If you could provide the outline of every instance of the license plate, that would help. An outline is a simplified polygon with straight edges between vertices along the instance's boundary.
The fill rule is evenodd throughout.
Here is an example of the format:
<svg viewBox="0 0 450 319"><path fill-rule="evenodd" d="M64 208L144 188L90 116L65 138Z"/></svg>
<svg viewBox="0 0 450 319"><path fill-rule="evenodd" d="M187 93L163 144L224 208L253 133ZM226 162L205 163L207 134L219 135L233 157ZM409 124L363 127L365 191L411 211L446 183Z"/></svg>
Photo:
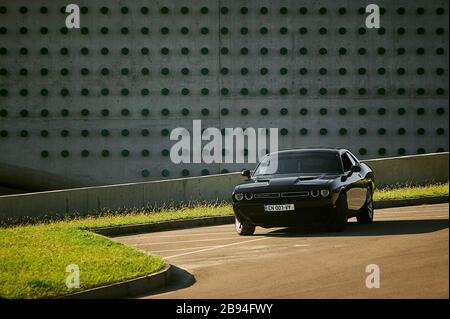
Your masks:
<svg viewBox="0 0 450 319"><path fill-rule="evenodd" d="M295 210L295 208L294 204L280 204L278 205L264 205L264 210L268 212L289 211L291 211Z"/></svg>

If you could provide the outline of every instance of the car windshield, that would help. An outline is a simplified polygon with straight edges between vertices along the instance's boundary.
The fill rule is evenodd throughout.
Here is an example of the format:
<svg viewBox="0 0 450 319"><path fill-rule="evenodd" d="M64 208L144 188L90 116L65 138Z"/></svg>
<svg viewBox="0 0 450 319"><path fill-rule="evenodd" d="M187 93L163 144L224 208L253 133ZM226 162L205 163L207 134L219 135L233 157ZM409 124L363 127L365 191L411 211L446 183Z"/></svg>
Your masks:
<svg viewBox="0 0 450 319"><path fill-rule="evenodd" d="M253 176L270 175L279 175L277 174L290 175L294 174L297 175L324 174L338 174L342 172L339 160L339 157L337 153L329 152L301 152L297 153L279 153L276 155L270 155L263 159L257 168ZM278 161L278 164L276 168L270 168L272 163ZM278 156L277 160L273 157Z"/></svg>

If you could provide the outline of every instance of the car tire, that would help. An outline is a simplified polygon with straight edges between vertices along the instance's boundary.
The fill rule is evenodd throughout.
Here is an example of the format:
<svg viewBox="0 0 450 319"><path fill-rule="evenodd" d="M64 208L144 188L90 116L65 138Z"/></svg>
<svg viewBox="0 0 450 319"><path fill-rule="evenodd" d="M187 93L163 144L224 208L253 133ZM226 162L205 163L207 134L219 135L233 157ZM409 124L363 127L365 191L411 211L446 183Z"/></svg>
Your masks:
<svg viewBox="0 0 450 319"><path fill-rule="evenodd" d="M373 197L373 193L371 189L372 188L368 188L366 201L364 205L359 211L357 215L356 214L357 222L360 224L368 224L373 222L374 212Z"/></svg>
<svg viewBox="0 0 450 319"><path fill-rule="evenodd" d="M241 223L236 217L235 220L235 228L237 233L242 236L250 236L254 234L255 230L256 227L252 225L247 225L241 224Z"/></svg>
<svg viewBox="0 0 450 319"><path fill-rule="evenodd" d="M336 202L336 206L334 209L334 215L330 224L329 225L328 230L332 232L340 232L344 231L347 225L348 217L348 208L347 197L345 193L341 193L338 198Z"/></svg>

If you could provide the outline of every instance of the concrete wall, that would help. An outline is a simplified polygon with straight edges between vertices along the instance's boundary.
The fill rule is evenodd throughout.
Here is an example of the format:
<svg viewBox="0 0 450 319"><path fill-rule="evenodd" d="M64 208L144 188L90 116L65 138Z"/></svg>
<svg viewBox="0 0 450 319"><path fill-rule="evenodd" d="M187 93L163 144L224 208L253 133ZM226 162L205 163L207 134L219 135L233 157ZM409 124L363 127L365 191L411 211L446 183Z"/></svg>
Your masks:
<svg viewBox="0 0 450 319"><path fill-rule="evenodd" d="M0 196L0 220L22 217L34 217L46 215L62 215L75 213L84 214L105 208L112 209L147 207L156 207L166 204L182 204L197 203L205 201L228 201L235 186L246 181L239 173L226 174L149 182L83 188L16 195Z"/></svg>
<svg viewBox="0 0 450 319"><path fill-rule="evenodd" d="M374 172L377 183L377 186L398 185L410 184L417 185L421 185L429 183L442 182L447 182L449 178L449 152L445 153L441 153L422 155L409 156L380 159L366 160L365 163L371 167Z"/></svg>
<svg viewBox="0 0 450 319"><path fill-rule="evenodd" d="M38 191L44 191L66 189L86 186L63 176L38 170L31 169L3 163L0 162L0 195L6 194L3 192L8 190L8 189L20 191L23 193Z"/></svg>
<svg viewBox="0 0 450 319"><path fill-rule="evenodd" d="M18 195L0 196L0 220L12 219L24 217L36 217L46 215L59 215L76 213L84 214L105 208L112 209L144 207L151 206L156 207L167 203L182 204L206 201L229 201L234 187L246 180L238 173L160 181L85 188ZM449 153L402 157L386 159L368 160L367 164L374 170L378 185L417 183L417 184L428 183L435 181L443 182L448 181L448 167Z"/></svg>
<svg viewBox="0 0 450 319"><path fill-rule="evenodd" d="M192 119L202 119L204 127L277 127L286 134L279 136L281 149L308 146L334 146L348 148L362 158L386 157L448 150L448 0L375 0L384 10L380 20L383 32L364 28L365 14L358 11L371 1L355 0L248 0L244 1L228 0L82 0L72 1L82 8L81 29L61 33L66 16L60 8L70 2L51 0L0 0L0 162L63 176L87 186L156 180L240 170L254 164L173 164L165 153L174 143L161 130L192 126ZM170 30L166 35L160 31L165 26ZM204 87L210 91L208 95L201 94ZM103 130L109 130L109 136L102 136ZM181 53L183 48L190 49L188 54ZM186 96L181 92L184 88L190 91ZM108 7L108 12L102 13L101 7ZM202 34L202 28L208 28L208 34ZM201 52L202 47L208 49L207 55ZM326 54L319 53L321 48L327 49ZM149 95L143 95L143 89L148 89ZM202 74L202 69L208 69L208 74ZM170 49L165 55L162 48ZM328 129L322 136L321 129Z"/></svg>

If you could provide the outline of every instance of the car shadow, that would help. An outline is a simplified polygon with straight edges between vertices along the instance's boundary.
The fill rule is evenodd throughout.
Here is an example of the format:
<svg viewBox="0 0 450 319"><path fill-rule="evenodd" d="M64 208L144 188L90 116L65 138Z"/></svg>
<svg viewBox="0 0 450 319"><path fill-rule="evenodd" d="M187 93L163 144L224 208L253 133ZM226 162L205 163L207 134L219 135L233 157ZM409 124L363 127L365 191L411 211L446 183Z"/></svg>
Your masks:
<svg viewBox="0 0 450 319"><path fill-rule="evenodd" d="M322 228L285 228L279 229L263 234L255 234L255 236L306 237L325 237L348 236L372 236L395 235L420 234L433 232L444 229L449 227L449 219L430 219L428 220L389 220L375 221L371 224L360 225L355 222L349 222L347 228L342 232L327 232Z"/></svg>
<svg viewBox="0 0 450 319"><path fill-rule="evenodd" d="M195 277L192 274L185 270L172 264L171 263L170 275L170 279L167 285L163 287L153 290L143 295L134 297L134 298L138 298L149 297L151 296L174 291L192 286L196 281Z"/></svg>

